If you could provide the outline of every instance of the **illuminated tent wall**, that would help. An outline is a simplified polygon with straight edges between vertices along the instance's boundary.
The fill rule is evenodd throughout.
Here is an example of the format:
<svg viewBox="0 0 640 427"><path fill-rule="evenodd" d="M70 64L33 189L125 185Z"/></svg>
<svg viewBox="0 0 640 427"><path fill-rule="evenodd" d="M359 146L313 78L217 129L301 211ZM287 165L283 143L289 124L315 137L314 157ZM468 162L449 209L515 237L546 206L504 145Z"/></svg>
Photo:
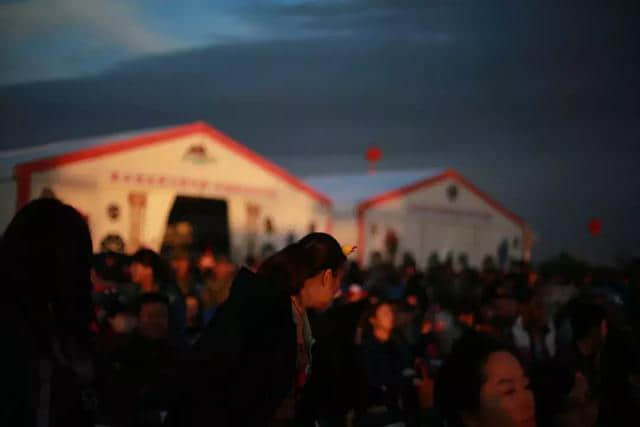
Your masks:
<svg viewBox="0 0 640 427"><path fill-rule="evenodd" d="M490 255L498 266L503 259L505 265L512 260L528 259L530 255L531 233L528 226L520 219L455 171L450 169L429 169L414 171L387 171L370 174L309 177L306 182L331 197L334 203L333 232L340 241L359 245L358 255L361 262L368 266L372 253L379 252L388 259L393 256L396 263L400 263L405 252L412 254L420 267L425 267L430 256L436 253L441 261L451 256L456 262L462 254L470 266L480 266L486 256Z"/></svg>
<svg viewBox="0 0 640 427"><path fill-rule="evenodd" d="M0 214L0 226L4 229L18 208L33 198L54 196L74 206L88 219L96 251L110 239L123 240L126 252L132 252L142 246L160 250L174 204L179 199L191 201L218 201L228 220L229 249L239 261L250 252L259 255L260 249L268 245L278 248L290 240L299 238L311 230L326 231L330 225L331 203L329 199L272 163L204 123L198 123L171 128L52 144L0 153L1 191L4 196Z"/></svg>

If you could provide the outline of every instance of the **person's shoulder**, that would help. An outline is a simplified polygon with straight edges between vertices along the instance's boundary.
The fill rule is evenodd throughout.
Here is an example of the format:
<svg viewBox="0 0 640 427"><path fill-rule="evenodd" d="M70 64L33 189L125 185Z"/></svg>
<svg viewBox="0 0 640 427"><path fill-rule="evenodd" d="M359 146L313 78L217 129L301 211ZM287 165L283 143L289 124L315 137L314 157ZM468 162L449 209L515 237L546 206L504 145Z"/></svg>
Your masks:
<svg viewBox="0 0 640 427"><path fill-rule="evenodd" d="M237 271L235 276L233 279L229 293L229 299L233 299L255 293L261 281L258 275L243 267Z"/></svg>
<svg viewBox="0 0 640 427"><path fill-rule="evenodd" d="M260 278L257 274L245 267L238 268L238 270L233 280L234 285L236 283L243 285L246 285L260 280Z"/></svg>

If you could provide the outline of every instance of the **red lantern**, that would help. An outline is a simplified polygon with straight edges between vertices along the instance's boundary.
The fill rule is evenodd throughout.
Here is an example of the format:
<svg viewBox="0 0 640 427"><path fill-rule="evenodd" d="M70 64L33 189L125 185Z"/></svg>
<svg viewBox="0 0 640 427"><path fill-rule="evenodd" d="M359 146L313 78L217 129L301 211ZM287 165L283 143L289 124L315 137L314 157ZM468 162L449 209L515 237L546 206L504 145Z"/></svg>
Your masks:
<svg viewBox="0 0 640 427"><path fill-rule="evenodd" d="M588 226L590 234L593 236L597 236L601 234L602 228L602 222L600 218L593 218L595 219L591 219Z"/></svg>
<svg viewBox="0 0 640 427"><path fill-rule="evenodd" d="M366 150L366 157L369 162L377 162L380 160L382 156L382 152L380 148L376 147L372 147Z"/></svg>
<svg viewBox="0 0 640 427"><path fill-rule="evenodd" d="M371 173L375 172L375 167L377 163L378 162L379 162L382 156L382 152L380 148L376 147L372 147L366 150L366 158L369 163L369 172Z"/></svg>

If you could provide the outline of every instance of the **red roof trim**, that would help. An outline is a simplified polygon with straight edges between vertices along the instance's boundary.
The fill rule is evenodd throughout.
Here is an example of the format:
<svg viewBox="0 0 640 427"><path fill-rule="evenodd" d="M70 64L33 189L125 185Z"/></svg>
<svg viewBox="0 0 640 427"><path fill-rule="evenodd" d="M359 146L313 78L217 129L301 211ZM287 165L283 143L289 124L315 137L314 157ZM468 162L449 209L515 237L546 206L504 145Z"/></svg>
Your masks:
<svg viewBox="0 0 640 427"><path fill-rule="evenodd" d="M16 174L25 173L30 174L36 172L40 172L63 165L94 158L152 145L169 139L173 139L191 134L200 130L199 124L190 124L173 128L168 130L158 131L128 139L111 142L101 145L71 152L60 155L24 163L16 166Z"/></svg>
<svg viewBox="0 0 640 427"><path fill-rule="evenodd" d="M205 133L227 148L246 158L265 170L277 176L297 188L307 193L320 202L328 205L332 204L331 199L307 185L283 169L246 147L235 141L226 135L203 122L195 122L170 129L151 133L129 139L118 141L65 154L17 165L15 169L16 176L29 182L29 175L35 172L40 172L60 166L76 162L161 143L169 139L173 139L197 133ZM18 205L22 202L23 193L19 191ZM29 198L28 192L25 199Z"/></svg>
<svg viewBox="0 0 640 427"><path fill-rule="evenodd" d="M358 212L362 211L363 212L371 207L379 205L395 199L422 188L430 186L448 177L445 173L419 181L409 185L380 194L362 202L358 206Z"/></svg>
<svg viewBox="0 0 640 427"><path fill-rule="evenodd" d="M506 208L486 193L477 187L456 171L450 170L449 172L452 176L454 178L464 186L498 211L524 229L528 229L528 227L524 220L511 211Z"/></svg>
<svg viewBox="0 0 640 427"><path fill-rule="evenodd" d="M448 178L454 179L470 191L482 199L495 209L521 227L527 228L526 223L519 217L504 207L461 175L455 170L449 169L436 176L425 179L401 188L384 193L369 199L359 204L357 209L359 213L365 211L370 208L384 203L420 189L432 186Z"/></svg>
<svg viewBox="0 0 640 427"><path fill-rule="evenodd" d="M221 132L202 122L197 123L201 126L203 131L229 149L246 158L255 163L267 171L283 179L295 187L307 193L322 203L332 205L331 199L325 195L319 192L303 182L282 168L271 162L245 146L237 142Z"/></svg>

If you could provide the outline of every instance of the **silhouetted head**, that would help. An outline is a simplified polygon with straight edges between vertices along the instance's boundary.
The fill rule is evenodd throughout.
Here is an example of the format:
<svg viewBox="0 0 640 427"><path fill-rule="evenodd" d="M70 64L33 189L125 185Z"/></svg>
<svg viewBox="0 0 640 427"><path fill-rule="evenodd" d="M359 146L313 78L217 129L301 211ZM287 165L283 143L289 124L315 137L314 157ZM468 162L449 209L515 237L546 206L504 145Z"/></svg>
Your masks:
<svg viewBox="0 0 640 427"><path fill-rule="evenodd" d="M72 207L52 198L31 201L17 213L5 231L0 244L0 272L6 293L3 301L14 304L25 321L29 332L35 340L39 352L51 352L51 336L59 338L64 348L71 341L80 346L88 344L89 324L91 317L91 284L90 273L92 257L92 244L89 229L84 218Z"/></svg>

